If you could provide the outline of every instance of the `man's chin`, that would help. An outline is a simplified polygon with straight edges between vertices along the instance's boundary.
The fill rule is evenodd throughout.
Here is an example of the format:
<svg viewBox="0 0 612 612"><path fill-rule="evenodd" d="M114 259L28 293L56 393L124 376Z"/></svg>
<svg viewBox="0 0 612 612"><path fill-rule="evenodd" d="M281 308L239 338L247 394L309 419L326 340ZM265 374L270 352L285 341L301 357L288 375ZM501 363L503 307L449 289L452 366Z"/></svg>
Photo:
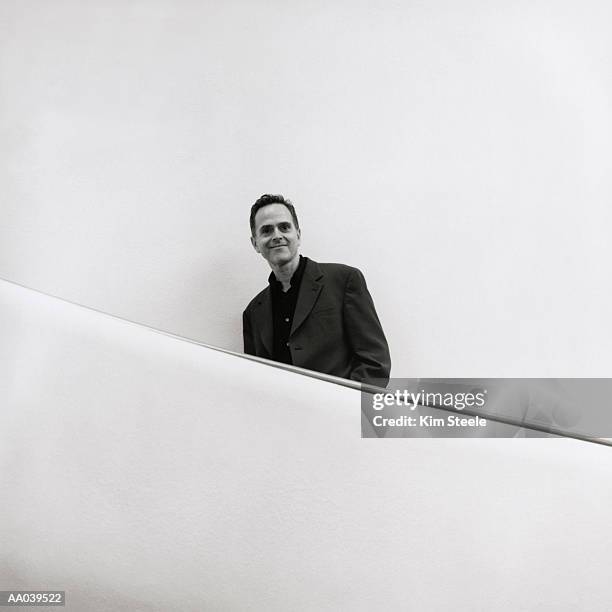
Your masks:
<svg viewBox="0 0 612 612"><path fill-rule="evenodd" d="M290 262L293 258L290 254L286 253L272 253L268 260L271 265L277 266L281 266L286 264Z"/></svg>

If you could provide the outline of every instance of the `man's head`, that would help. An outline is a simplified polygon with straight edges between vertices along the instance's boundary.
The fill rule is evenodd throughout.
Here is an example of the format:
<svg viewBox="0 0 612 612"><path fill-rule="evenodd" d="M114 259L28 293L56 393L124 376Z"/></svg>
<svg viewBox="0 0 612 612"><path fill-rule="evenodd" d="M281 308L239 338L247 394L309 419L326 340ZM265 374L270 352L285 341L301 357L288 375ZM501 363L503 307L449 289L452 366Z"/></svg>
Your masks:
<svg viewBox="0 0 612 612"><path fill-rule="evenodd" d="M301 235L297 216L294 208L290 201L286 199L281 195L274 195L264 194L252 205L250 217L251 242L256 251L262 255L273 268L281 266L289 262L298 256Z"/></svg>

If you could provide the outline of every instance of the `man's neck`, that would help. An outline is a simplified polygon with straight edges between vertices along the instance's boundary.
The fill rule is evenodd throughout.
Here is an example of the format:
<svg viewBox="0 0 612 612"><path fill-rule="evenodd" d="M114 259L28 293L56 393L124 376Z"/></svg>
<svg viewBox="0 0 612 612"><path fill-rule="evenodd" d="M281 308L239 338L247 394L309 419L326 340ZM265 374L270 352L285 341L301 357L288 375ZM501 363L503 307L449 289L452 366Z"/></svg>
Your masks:
<svg viewBox="0 0 612 612"><path fill-rule="evenodd" d="M291 285L290 281L297 268L298 269L300 258L298 253L294 258L288 262L279 266L271 266L276 279L281 283L284 291L288 291Z"/></svg>

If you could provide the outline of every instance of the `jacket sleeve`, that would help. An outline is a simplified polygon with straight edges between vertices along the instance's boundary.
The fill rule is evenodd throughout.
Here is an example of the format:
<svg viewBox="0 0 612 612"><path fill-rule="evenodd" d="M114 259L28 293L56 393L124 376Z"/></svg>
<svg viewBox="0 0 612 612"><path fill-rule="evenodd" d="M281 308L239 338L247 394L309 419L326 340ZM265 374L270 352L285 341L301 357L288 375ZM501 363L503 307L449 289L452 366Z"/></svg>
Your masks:
<svg viewBox="0 0 612 612"><path fill-rule="evenodd" d="M353 269L348 277L345 290L343 307L345 328L353 355L353 359L350 378L354 380L365 382L369 380L380 386L386 386L390 375L391 363L388 345L381 325L376 312L372 298L368 290L364 276L358 269Z"/></svg>
<svg viewBox="0 0 612 612"><path fill-rule="evenodd" d="M244 353L252 355L256 355L255 348L255 344L253 339L252 330L249 317L246 310L243 313L243 331Z"/></svg>

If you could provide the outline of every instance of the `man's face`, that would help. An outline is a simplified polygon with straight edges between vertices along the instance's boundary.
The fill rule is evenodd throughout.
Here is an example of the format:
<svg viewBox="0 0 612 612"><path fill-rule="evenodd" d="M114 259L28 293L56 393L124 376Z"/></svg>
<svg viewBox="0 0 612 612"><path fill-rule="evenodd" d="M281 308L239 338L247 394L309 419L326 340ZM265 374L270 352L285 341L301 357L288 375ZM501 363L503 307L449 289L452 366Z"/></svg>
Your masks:
<svg viewBox="0 0 612 612"><path fill-rule="evenodd" d="M255 232L251 239L252 244L256 251L261 254L268 261L271 266L281 266L287 263L297 256L300 243L300 231L296 229L290 212L284 205L275 203L263 207L257 211L255 218Z"/></svg>

